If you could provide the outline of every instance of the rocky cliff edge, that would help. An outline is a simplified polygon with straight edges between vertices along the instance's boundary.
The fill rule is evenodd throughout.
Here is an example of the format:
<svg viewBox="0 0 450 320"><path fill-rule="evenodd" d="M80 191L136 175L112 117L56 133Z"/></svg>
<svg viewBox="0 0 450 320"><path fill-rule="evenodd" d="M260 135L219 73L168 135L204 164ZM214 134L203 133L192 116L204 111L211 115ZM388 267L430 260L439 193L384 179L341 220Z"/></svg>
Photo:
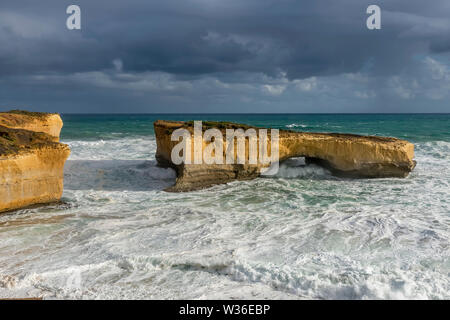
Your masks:
<svg viewBox="0 0 450 320"><path fill-rule="evenodd" d="M59 142L59 135L63 124L59 114L33 113L22 111L0 112L0 212L12 210L32 205L53 202L60 200L63 190L63 174L64 164L70 153L69 147Z"/></svg>

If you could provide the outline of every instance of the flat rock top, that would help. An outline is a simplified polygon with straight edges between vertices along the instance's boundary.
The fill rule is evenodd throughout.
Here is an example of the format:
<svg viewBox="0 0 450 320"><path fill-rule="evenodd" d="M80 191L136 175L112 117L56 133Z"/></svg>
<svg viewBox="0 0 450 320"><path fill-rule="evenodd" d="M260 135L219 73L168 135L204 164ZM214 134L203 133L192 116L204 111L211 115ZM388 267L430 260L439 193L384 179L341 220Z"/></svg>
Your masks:
<svg viewBox="0 0 450 320"><path fill-rule="evenodd" d="M58 114L38 112L31 112L19 110L13 110L5 112L0 112L0 125L7 126L23 126L30 122L37 121L45 121L52 117L59 116Z"/></svg>
<svg viewBox="0 0 450 320"><path fill-rule="evenodd" d="M52 115L54 115L57 113L38 112L34 112L23 110L9 110L11 111L1 112L0 113L1 114L11 114L28 116L41 118L45 118Z"/></svg>
<svg viewBox="0 0 450 320"><path fill-rule="evenodd" d="M43 124L51 123L55 120L60 121L59 115L50 113L32 112L16 110L5 112L0 112L0 157L10 156L28 151L45 146L57 148L65 145L57 143L54 137L46 133L33 131L34 125L42 123Z"/></svg>
<svg viewBox="0 0 450 320"><path fill-rule="evenodd" d="M311 132L305 132L279 129L280 138L299 137L323 139L329 138L347 140L362 142L383 143L381 144L389 143L402 144L410 142L392 137L372 136L366 136L354 134L333 133ZM206 130L212 128L216 128L222 131L226 129L236 129L241 128L245 130L250 128L259 129L266 129L261 127L249 126L250 125L229 122L211 121L202 121L203 128L201 129ZM176 129L181 128L192 129L194 125L194 121L176 121L158 120L154 122L155 126L165 127L168 133Z"/></svg>
<svg viewBox="0 0 450 320"><path fill-rule="evenodd" d="M45 146L54 147L61 145L59 143L52 141L52 137L47 134L39 132L35 132L22 129L13 129L6 127L0 125L0 157L5 156L17 154L22 151L30 150L38 148Z"/></svg>

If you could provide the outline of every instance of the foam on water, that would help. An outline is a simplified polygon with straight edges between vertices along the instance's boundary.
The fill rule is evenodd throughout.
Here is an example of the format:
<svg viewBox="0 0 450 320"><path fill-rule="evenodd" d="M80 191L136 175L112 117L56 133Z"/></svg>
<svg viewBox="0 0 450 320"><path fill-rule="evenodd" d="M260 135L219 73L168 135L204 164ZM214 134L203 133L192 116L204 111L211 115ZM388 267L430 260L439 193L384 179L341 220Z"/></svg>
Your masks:
<svg viewBox="0 0 450 320"><path fill-rule="evenodd" d="M324 123L312 124L296 123L292 123L284 126L285 128L290 129L303 129L301 130L308 129L312 129L323 128L325 125L328 129L332 129L335 130L339 128L342 128L342 126L334 124Z"/></svg>
<svg viewBox="0 0 450 320"><path fill-rule="evenodd" d="M175 182L174 170L157 167L154 158L156 144L153 136L100 141L66 140L73 151L65 168L64 204L24 210L0 216L0 297L42 296L48 298L183 298L191 299L222 298L246 298L405 299L450 299L450 245L450 194L448 162L450 158L450 143L445 141L429 141L416 144L417 167L407 179L390 179L356 180L336 178L320 167L306 165L300 160L292 160L282 164L277 176L227 184L191 193L167 193L162 190Z"/></svg>
<svg viewBox="0 0 450 320"><path fill-rule="evenodd" d="M156 141L153 135L146 137L111 140L87 141L64 141L70 145L72 152L69 160L104 160L121 159L125 160L146 159L154 160L154 155L156 151Z"/></svg>
<svg viewBox="0 0 450 320"><path fill-rule="evenodd" d="M280 164L279 169L275 177L278 178L285 178L290 179L297 178L313 178L317 179L324 178L332 179L331 173L327 170L319 166L313 164L309 165L305 164L304 158L292 158L294 159L289 159Z"/></svg>
<svg viewBox="0 0 450 320"><path fill-rule="evenodd" d="M308 126L304 124L293 123L291 124L286 125L286 128L298 128L298 127L302 128L306 128Z"/></svg>

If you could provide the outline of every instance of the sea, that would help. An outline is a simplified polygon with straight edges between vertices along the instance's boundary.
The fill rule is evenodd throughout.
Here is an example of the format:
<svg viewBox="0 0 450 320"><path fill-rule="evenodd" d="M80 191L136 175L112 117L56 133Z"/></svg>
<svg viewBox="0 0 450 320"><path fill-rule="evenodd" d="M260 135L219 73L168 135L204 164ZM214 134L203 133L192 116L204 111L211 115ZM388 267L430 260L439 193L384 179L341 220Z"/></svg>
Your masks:
<svg viewBox="0 0 450 320"><path fill-rule="evenodd" d="M61 203L20 210L0 215L0 298L40 297L47 299L450 299L450 114L104 114L100 115L62 114L64 125L60 141L70 146L71 153L64 170L65 187ZM157 167L155 159L156 144L153 123L156 119L175 120L209 120L230 121L258 126L309 132L335 132L397 137L414 143L417 166L407 178L353 179L334 177L325 169L312 165L300 166L294 161L283 163L277 175L248 181L238 181L189 193L170 193L162 191L176 182L173 169Z"/></svg>

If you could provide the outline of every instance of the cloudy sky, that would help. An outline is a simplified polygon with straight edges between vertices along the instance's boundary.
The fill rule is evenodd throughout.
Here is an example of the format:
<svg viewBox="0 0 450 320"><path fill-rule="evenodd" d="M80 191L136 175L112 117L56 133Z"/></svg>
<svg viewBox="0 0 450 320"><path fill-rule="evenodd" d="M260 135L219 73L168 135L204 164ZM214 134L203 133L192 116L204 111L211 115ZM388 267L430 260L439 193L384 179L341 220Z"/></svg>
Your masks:
<svg viewBox="0 0 450 320"><path fill-rule="evenodd" d="M450 112L450 0L159 0L39 0L0 0L0 110L19 108L40 111L71 112L150 112L165 113L216 112L220 113L237 112L260 113L280 112ZM366 26L366 9L371 4L380 5L382 12L382 30L368 30ZM71 3L81 6L82 30L67 30L66 25L66 9Z"/></svg>

